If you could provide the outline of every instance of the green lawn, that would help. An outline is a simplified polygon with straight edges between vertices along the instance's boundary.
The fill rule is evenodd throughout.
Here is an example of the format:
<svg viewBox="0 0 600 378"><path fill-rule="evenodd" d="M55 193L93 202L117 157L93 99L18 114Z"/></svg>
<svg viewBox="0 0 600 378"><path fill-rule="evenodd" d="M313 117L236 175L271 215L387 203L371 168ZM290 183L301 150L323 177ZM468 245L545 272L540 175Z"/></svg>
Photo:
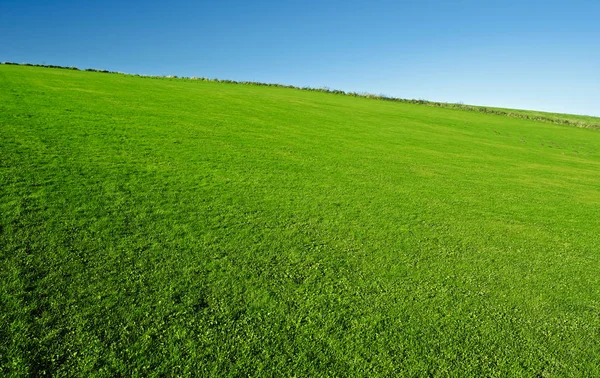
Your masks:
<svg viewBox="0 0 600 378"><path fill-rule="evenodd" d="M474 112L279 88L194 81L140 78L78 71L0 65L0 376L42 375L73 376L353 376L600 377L600 131Z"/></svg>

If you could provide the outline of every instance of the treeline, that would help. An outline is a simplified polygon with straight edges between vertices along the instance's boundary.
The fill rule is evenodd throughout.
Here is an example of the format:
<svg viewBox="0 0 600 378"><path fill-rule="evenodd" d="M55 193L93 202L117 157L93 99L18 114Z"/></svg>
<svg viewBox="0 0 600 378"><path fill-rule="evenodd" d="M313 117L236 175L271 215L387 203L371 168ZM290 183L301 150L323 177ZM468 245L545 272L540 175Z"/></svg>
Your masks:
<svg viewBox="0 0 600 378"><path fill-rule="evenodd" d="M78 71L83 71L100 72L105 73L122 74L124 73L105 70L94 69L90 68L82 70L77 67L73 66L66 66L52 65L38 64L24 63L6 62L2 62L2 64L7 65L27 66L34 67L38 67L51 68L71 70Z"/></svg>
<svg viewBox="0 0 600 378"><path fill-rule="evenodd" d="M37 67L54 68L63 69L76 70L80 70L79 68L75 67L71 67L52 65L35 64L25 63L5 62L1 64L8 65L15 65L26 66Z"/></svg>
<svg viewBox="0 0 600 378"><path fill-rule="evenodd" d="M332 89L325 87L321 88L303 87L273 83L267 83L248 81L222 80L223 79L200 77L182 77L171 75L164 76L156 75L129 74L121 72L90 68L82 69L72 66L65 66L38 64L7 62L1 64L61 69L116 74L127 76L157 79L167 79L190 80L221 83L241 85L247 85L273 87L283 88L326 93L348 96L395 102L424 105L443 108L457 109L489 114L501 115L510 117L578 127L587 128L600 129L600 122L594 123L549 116L532 115L485 107L451 103L436 102L419 99L406 99L388 96L383 94L378 95L369 93L346 92L342 90Z"/></svg>

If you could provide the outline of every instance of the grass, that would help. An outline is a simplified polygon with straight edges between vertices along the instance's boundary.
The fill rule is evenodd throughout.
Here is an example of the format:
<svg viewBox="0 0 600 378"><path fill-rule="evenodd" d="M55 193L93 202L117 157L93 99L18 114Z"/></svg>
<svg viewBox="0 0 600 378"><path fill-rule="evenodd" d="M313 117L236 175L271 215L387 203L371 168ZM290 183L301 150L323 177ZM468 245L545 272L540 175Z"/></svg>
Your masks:
<svg viewBox="0 0 600 378"><path fill-rule="evenodd" d="M117 376L187 375L204 376L599 376L600 342L600 176L600 131L475 112L280 88L185 80L163 80L33 67L0 66L0 375Z"/></svg>
<svg viewBox="0 0 600 378"><path fill-rule="evenodd" d="M420 99L411 99L392 97L385 95L379 95L367 93L347 92L326 87L322 88L302 87L272 83L268 83L245 81L241 82L230 80L222 80L214 78L198 77L180 77L171 75L165 76L157 76L133 74L97 69L88 68L84 71L124 75L125 76L140 77L156 79L171 79L194 80L235 84L276 87L319 92L381 100L439 107L465 110L507 116L517 118L572 126L585 128L600 129L600 118L591 116L554 113L526 110L521 110L491 107L467 105L460 103L455 103L437 102ZM61 66L51 65L8 62L3 62L4 65L21 65L31 67L38 67L53 68L79 71L79 67L69 66Z"/></svg>

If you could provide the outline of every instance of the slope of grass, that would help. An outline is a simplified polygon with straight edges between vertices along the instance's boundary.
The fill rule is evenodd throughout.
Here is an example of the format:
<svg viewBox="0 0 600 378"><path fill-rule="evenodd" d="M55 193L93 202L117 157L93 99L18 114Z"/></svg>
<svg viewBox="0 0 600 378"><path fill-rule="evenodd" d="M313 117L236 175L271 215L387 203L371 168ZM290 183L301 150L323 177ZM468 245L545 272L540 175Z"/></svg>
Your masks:
<svg viewBox="0 0 600 378"><path fill-rule="evenodd" d="M52 375L343 376L600 376L600 234L600 135L597 131L472 112L285 89L194 81L146 79L96 73L0 65L0 375Z"/></svg>
<svg viewBox="0 0 600 378"><path fill-rule="evenodd" d="M469 105L460 103L451 103L391 97L384 95L378 95L366 93L348 92L327 88L298 87L273 83L266 83L246 81L241 82L230 80L222 80L214 78L198 77L158 76L154 76L124 73L98 69L87 68L84 71L123 75L124 76L139 77L157 79L165 79L196 80L232 84L276 87L318 92L330 93L338 95L343 95L387 101L398 102L472 111L524 119L585 128L600 129L600 117L581 115L563 114L529 110L514 109ZM79 68L71 66L61 66L38 64L7 62L2 62L0 64L18 66L20 65L28 67L43 67L79 71Z"/></svg>

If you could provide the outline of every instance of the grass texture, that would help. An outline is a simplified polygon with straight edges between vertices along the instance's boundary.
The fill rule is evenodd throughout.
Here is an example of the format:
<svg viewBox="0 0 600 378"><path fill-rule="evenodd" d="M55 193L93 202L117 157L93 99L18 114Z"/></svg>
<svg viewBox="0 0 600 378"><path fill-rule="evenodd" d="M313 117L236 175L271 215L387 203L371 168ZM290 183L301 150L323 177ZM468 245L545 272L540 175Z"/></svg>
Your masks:
<svg viewBox="0 0 600 378"><path fill-rule="evenodd" d="M0 65L0 376L337 376L344 377L387 376L526 377L600 376L600 131L475 112L280 88L184 80L151 79L101 73Z"/></svg>

